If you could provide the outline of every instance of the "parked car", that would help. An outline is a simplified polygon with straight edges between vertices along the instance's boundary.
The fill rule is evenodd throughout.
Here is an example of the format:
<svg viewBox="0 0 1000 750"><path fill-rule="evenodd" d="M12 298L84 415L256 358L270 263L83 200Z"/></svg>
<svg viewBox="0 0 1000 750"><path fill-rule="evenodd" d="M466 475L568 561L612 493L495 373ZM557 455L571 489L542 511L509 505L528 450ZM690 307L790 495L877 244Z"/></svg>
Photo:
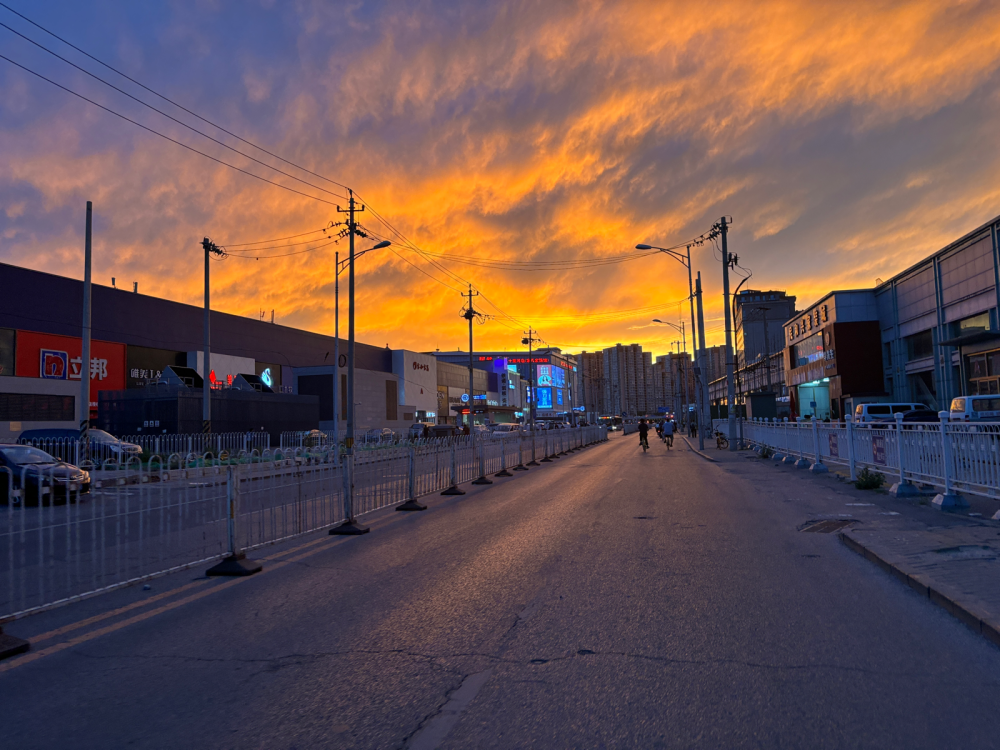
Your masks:
<svg viewBox="0 0 1000 750"><path fill-rule="evenodd" d="M493 433L507 434L520 432L522 428L521 424L513 423L506 423L502 424L497 424L493 426Z"/></svg>
<svg viewBox="0 0 1000 750"><path fill-rule="evenodd" d="M927 406L917 403L902 403L875 402L869 403L857 404L855 411L855 421L858 423L870 423L884 417L892 419L894 414L898 412L907 412L917 410L925 410Z"/></svg>
<svg viewBox="0 0 1000 750"><path fill-rule="evenodd" d="M52 503L73 498L73 493L89 493L91 484L89 473L73 465L59 460L47 453L32 446L21 444L1 444L0 450L0 504L11 503L10 490L24 490L22 498L23 504L38 504L40 498L48 496Z"/></svg>
<svg viewBox="0 0 1000 750"><path fill-rule="evenodd" d="M88 432L92 457L96 459L114 458L121 461L133 456L137 457L143 452L140 445L120 440L111 434L99 429L90 429ZM18 438L18 442L22 444L30 444L40 448L54 447L53 443L79 440L79 431L71 429L59 428L48 429L36 429L23 431Z"/></svg>
<svg viewBox="0 0 1000 750"><path fill-rule="evenodd" d="M983 421L988 422L1000 422L1000 395L977 395L956 398L951 401L949 416L950 421L971 422Z"/></svg>
<svg viewBox="0 0 1000 750"><path fill-rule="evenodd" d="M932 410L924 408L903 412L896 412L902 414L902 423L934 423L939 422L939 417L938 413ZM895 414L891 417L883 417L873 420L871 424L894 424L896 420Z"/></svg>

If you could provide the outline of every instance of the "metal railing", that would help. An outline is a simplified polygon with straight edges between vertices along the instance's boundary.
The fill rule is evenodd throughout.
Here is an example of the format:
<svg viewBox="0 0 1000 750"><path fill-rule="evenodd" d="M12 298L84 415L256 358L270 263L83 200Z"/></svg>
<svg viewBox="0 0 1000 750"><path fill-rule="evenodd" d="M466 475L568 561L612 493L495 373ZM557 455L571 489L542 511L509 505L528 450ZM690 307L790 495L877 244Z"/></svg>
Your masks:
<svg viewBox="0 0 1000 750"><path fill-rule="evenodd" d="M847 465L853 481L861 467L884 473L889 481L901 485L920 483L941 488L943 496L950 497L959 491L1000 500L1000 423L960 423L947 421L948 412L941 412L939 423L908 423L899 418L893 423L873 423L800 421L749 420L744 423L744 440L753 447L769 449L775 459L808 466L815 471L823 471L826 463Z"/></svg>
<svg viewBox="0 0 1000 750"><path fill-rule="evenodd" d="M102 472L90 472L90 486L65 478L66 467L50 466L35 474L27 467L18 475L0 467L0 623L38 611L193 566L203 565L312 531L331 527L345 520L344 461L353 461L355 517L466 482L551 455L607 440L607 431L600 426L565 430L447 438L386 445L343 457L329 446L206 453L178 452L148 458L108 459Z"/></svg>
<svg viewBox="0 0 1000 750"><path fill-rule="evenodd" d="M113 441L90 440L90 464L87 468L100 469L108 462L123 464L133 457L165 456L173 454L202 456L206 453L214 454L262 451L270 448L270 435L265 432L241 433L177 434L145 434L121 436ZM84 463L85 455L81 441L75 438L37 438L18 441L38 448L63 461L79 466Z"/></svg>

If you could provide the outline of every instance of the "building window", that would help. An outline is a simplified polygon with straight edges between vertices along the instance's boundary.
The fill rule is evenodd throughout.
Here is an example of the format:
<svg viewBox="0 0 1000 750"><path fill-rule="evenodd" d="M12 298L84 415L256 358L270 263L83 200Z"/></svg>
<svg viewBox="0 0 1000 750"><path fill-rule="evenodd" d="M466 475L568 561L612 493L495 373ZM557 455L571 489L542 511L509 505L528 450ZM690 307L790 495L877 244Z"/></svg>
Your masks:
<svg viewBox="0 0 1000 750"><path fill-rule="evenodd" d="M933 355L933 337L931 329L909 336L904 339L907 348L908 360L909 361L932 357Z"/></svg>
<svg viewBox="0 0 1000 750"><path fill-rule="evenodd" d="M988 311L983 313L961 320L954 324L957 328L956 334L966 334L989 330L990 326L990 315Z"/></svg>
<svg viewBox="0 0 1000 750"><path fill-rule="evenodd" d="M386 380L386 417L387 421L396 421L398 418L397 406L398 408L397 385L395 380Z"/></svg>

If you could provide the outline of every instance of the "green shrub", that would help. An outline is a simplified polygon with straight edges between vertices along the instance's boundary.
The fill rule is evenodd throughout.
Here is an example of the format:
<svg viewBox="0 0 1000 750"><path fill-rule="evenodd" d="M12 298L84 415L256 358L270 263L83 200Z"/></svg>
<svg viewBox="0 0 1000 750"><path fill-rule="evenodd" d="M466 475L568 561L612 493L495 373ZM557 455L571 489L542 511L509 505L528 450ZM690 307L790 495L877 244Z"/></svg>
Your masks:
<svg viewBox="0 0 1000 750"><path fill-rule="evenodd" d="M768 446L763 446L760 453L760 457L764 459L770 458L773 454L773 452Z"/></svg>
<svg viewBox="0 0 1000 750"><path fill-rule="evenodd" d="M867 468L863 468L858 474L855 483L856 488L861 489L878 489L885 483L885 477L882 473L875 471L871 471Z"/></svg>

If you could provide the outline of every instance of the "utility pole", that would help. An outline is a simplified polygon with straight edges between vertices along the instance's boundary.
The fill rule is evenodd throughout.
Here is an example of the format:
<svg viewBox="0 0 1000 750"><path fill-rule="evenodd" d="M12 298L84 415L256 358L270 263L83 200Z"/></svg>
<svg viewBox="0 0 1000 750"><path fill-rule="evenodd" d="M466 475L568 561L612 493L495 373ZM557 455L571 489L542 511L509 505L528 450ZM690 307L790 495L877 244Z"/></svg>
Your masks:
<svg viewBox="0 0 1000 750"><path fill-rule="evenodd" d="M366 210L364 206L357 208L352 189L348 189L349 197L347 210L337 206L338 213L348 213L347 230L349 241L349 292L348 343L347 404L347 421L345 441L346 457L343 468L345 475L345 522L329 531L331 535L357 535L369 532L370 528L357 522L353 514L353 482L355 430L355 401L354 392L355 370L355 235L358 231L355 217L356 213Z"/></svg>
<svg viewBox="0 0 1000 750"><path fill-rule="evenodd" d="M91 281L92 259L92 201L86 202L85 249L85 260L81 368L80 434L80 463L89 462L90 456L89 427L90 415L90 376L92 312L91 298L92 286Z"/></svg>
<svg viewBox="0 0 1000 750"><path fill-rule="evenodd" d="M339 411L340 405L339 400L340 396L339 349L339 276L340 270L339 251L335 251L335 324L333 396L334 447L336 459L339 464Z"/></svg>
<svg viewBox="0 0 1000 750"><path fill-rule="evenodd" d="M521 343L528 345L528 354L530 381L529 416L532 433L535 429L535 406L537 399L535 384L535 367L532 361L532 347L534 342L539 340L533 336L537 333L529 325L529 331L525 332L525 338L523 338Z"/></svg>
<svg viewBox="0 0 1000 750"><path fill-rule="evenodd" d="M701 390L701 399L699 403L699 427L698 432L699 450L704 450L705 442L705 432L711 424L711 415L709 401L707 373L705 331L703 309L701 278L700 272L698 272L696 282L698 328L700 335L700 363L699 383Z"/></svg>
<svg viewBox="0 0 1000 750"><path fill-rule="evenodd" d="M730 307L730 298L729 277L730 257L728 251L727 237L729 225L724 215L718 225L722 240L723 282L726 358L727 399L729 451L734 452L738 449L736 437L736 418L734 356L732 340L732 317Z"/></svg>
<svg viewBox="0 0 1000 750"><path fill-rule="evenodd" d="M472 300L474 296L480 296L478 291L474 293L470 283L468 294L463 296L468 296L468 307L463 311L462 316L468 320L469 330L469 409L468 422L467 422L471 436L475 413L474 404L475 399L473 388L474 381L473 330L473 321L480 313L474 310L473 304Z"/></svg>
<svg viewBox="0 0 1000 750"><path fill-rule="evenodd" d="M206 236L201 243L205 253L204 282L204 311L203 328L204 332L203 359L203 422L202 433L207 434L211 432L211 408L210 401L211 379L210 352L210 256L214 254L219 257L223 256L222 250Z"/></svg>

